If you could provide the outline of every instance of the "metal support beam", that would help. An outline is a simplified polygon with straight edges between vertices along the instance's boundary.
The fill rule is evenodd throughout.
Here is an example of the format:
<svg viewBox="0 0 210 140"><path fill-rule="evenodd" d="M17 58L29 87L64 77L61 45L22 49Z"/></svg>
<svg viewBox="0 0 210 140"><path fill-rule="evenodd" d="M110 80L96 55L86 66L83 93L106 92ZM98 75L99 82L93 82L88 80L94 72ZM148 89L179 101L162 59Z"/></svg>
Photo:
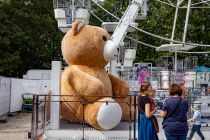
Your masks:
<svg viewBox="0 0 210 140"><path fill-rule="evenodd" d="M127 32L126 31L130 25L131 24L133 23L137 15L142 3L142 0L133 0L126 10L124 14L120 20L112 36L112 39L115 45L119 47L121 46L119 46L120 44ZM110 70L111 74L114 74L112 75L118 76L117 70L116 65L117 67L117 60L115 60L110 63Z"/></svg>
<svg viewBox="0 0 210 140"><path fill-rule="evenodd" d="M173 25L172 35L171 36L171 40L175 39L174 38L175 31L177 18L179 6L181 3L179 0L177 0L176 10L175 13ZM177 72L177 52L175 52L175 56L174 67L175 72ZM172 42L169 44L173 44L173 42Z"/></svg>
<svg viewBox="0 0 210 140"><path fill-rule="evenodd" d="M175 52L175 56L174 67L174 71L177 72L177 52Z"/></svg>
<svg viewBox="0 0 210 140"><path fill-rule="evenodd" d="M174 17L173 28L171 38L172 41L174 39L174 35L175 31L177 18L178 12L180 1L178 0L177 1L176 9ZM173 44L173 42L169 43L172 44Z"/></svg>
<svg viewBox="0 0 210 140"><path fill-rule="evenodd" d="M187 10L185 23L183 37L183 48L186 40L186 36L188 23L190 10L191 0L188 0L188 5Z"/></svg>
<svg viewBox="0 0 210 140"><path fill-rule="evenodd" d="M61 76L61 62L59 61L52 61L51 79L51 86L50 84L51 90L51 95L55 95L56 96L51 96L51 101L50 118L50 129L54 129L55 130L59 129L60 125L59 121L60 119L60 112L59 114L60 110L60 106L59 97L58 95L60 95Z"/></svg>

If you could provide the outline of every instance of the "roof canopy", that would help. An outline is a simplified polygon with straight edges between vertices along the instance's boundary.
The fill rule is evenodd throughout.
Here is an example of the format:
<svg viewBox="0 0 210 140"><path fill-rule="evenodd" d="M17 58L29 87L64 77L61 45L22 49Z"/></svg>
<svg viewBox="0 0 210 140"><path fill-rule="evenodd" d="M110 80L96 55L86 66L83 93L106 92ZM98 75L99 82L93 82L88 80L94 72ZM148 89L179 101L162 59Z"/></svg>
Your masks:
<svg viewBox="0 0 210 140"><path fill-rule="evenodd" d="M106 31L107 29L107 32L114 32L114 31L118 24L118 22L103 22L102 25L102 29L103 27ZM132 32L136 30L131 27L130 26L127 30L127 32ZM132 24L136 24L133 26L139 26L135 23Z"/></svg>
<svg viewBox="0 0 210 140"><path fill-rule="evenodd" d="M165 44L163 45L159 46L161 47L156 48L156 51L167 51L172 52L183 51L187 51L196 47L198 46L187 45L185 44Z"/></svg>

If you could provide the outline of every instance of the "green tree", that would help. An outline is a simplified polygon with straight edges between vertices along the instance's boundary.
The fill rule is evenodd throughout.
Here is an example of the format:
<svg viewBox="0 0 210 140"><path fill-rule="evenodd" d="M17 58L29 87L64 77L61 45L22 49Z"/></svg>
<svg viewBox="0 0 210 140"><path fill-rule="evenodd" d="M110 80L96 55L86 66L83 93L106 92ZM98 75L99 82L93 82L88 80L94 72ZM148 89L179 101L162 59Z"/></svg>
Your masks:
<svg viewBox="0 0 210 140"><path fill-rule="evenodd" d="M58 56L60 52L60 42L62 38L63 34L58 30L56 21L54 17L52 0L44 0L46 1L39 0L26 2L24 1L12 1L9 3L4 2L0 2L0 47L1 45L0 54L0 75L11 76L22 76L27 70L32 69L49 69L50 67L51 61L56 54ZM53 56L53 51L57 50L56 51Z"/></svg>
<svg viewBox="0 0 210 140"><path fill-rule="evenodd" d="M166 5L154 0L152 1L148 1L149 10L148 15L146 20L136 20L139 26L138 27L151 33L165 37L171 38L174 16L175 12L175 8ZM186 39L186 42L192 42L197 43L210 44L209 33L210 26L209 21L210 9L204 9L201 8L197 9L191 9L190 13L189 22ZM137 54L136 62L151 62L154 64L155 59L161 56L173 56L175 53L163 52L156 52L155 49L145 46L139 44ZM106 0L103 5L103 7L115 15L116 15L120 18L127 7L130 1L112 0ZM184 30L184 24L186 13L186 8L180 8L178 14L178 15L174 39L182 41L183 34ZM163 44L169 44L170 42L159 39L153 37L137 31L132 34L137 35L139 40L148 44L150 44L158 47ZM103 13L102 10L98 10L96 15L99 15L105 22L107 19L111 19L111 16L106 13ZM199 59L199 64L202 65L206 62L204 55L200 54L195 54ZM190 51L206 51L210 50L209 47L198 47ZM191 56L191 54L178 54L178 59L183 59L187 56ZM187 5L188 1L184 1L180 6ZM176 0L171 0L174 5L176 5ZM197 1L193 1L194 3ZM109 18L105 17L109 16Z"/></svg>

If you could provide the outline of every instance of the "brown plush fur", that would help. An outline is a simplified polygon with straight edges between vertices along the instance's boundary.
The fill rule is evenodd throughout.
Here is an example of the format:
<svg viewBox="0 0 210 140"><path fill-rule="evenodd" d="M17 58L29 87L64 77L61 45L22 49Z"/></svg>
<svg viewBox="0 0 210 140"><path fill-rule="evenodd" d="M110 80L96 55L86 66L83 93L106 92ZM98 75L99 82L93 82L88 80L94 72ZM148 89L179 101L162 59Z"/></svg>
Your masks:
<svg viewBox="0 0 210 140"><path fill-rule="evenodd" d="M107 74L104 68L107 63L104 59L103 52L104 46L106 42L102 38L104 35L109 41L111 39L110 35L103 29L95 26L86 25L81 27L79 21L75 21L73 25L71 30L64 36L62 43L62 53L65 60L69 66L65 70L62 76L61 87L61 95L72 95L70 96L62 96L61 99L63 101L75 101L73 102L63 102L61 105L61 114L63 119L71 121L81 122L83 119L83 108L84 110L84 114L85 122L89 124L98 129L102 130L98 124L96 118L99 109L102 103L96 101L113 101L112 97L107 98L101 97L104 96L127 96L129 92L129 85L125 82L111 75ZM125 105L120 104L123 113L125 113L124 117L128 119L128 114L127 116L128 109L128 105L124 104ZM121 101L126 100L126 99L122 97Z"/></svg>

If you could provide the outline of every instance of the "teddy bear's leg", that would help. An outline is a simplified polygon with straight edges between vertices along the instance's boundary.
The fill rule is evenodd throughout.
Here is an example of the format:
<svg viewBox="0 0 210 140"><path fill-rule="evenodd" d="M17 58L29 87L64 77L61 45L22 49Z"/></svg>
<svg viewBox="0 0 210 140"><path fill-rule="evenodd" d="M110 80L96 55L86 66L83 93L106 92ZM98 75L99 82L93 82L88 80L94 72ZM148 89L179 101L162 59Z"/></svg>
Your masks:
<svg viewBox="0 0 210 140"><path fill-rule="evenodd" d="M123 121L127 121L131 119L132 121L134 117L134 106L132 102L133 102L133 100L132 98L130 102L130 98L128 97L125 98L117 98L116 100L119 104L121 107L123 113L122 115L122 119Z"/></svg>
<svg viewBox="0 0 210 140"><path fill-rule="evenodd" d="M67 120L65 121L76 122L81 122L82 120L82 114L83 108L81 104L76 102L75 103L69 102L64 102L62 103L61 104L61 113L62 119Z"/></svg>
<svg viewBox="0 0 210 140"><path fill-rule="evenodd" d="M110 74L109 75L111 81L113 93L114 96L128 96L130 89L130 87L128 83L122 80L117 77L114 76Z"/></svg>
<svg viewBox="0 0 210 140"><path fill-rule="evenodd" d="M97 129L102 130L109 130L115 127L120 123L122 116L122 111L120 106L114 99L108 98L103 98L92 104L87 104L85 107L84 117L86 122Z"/></svg>

